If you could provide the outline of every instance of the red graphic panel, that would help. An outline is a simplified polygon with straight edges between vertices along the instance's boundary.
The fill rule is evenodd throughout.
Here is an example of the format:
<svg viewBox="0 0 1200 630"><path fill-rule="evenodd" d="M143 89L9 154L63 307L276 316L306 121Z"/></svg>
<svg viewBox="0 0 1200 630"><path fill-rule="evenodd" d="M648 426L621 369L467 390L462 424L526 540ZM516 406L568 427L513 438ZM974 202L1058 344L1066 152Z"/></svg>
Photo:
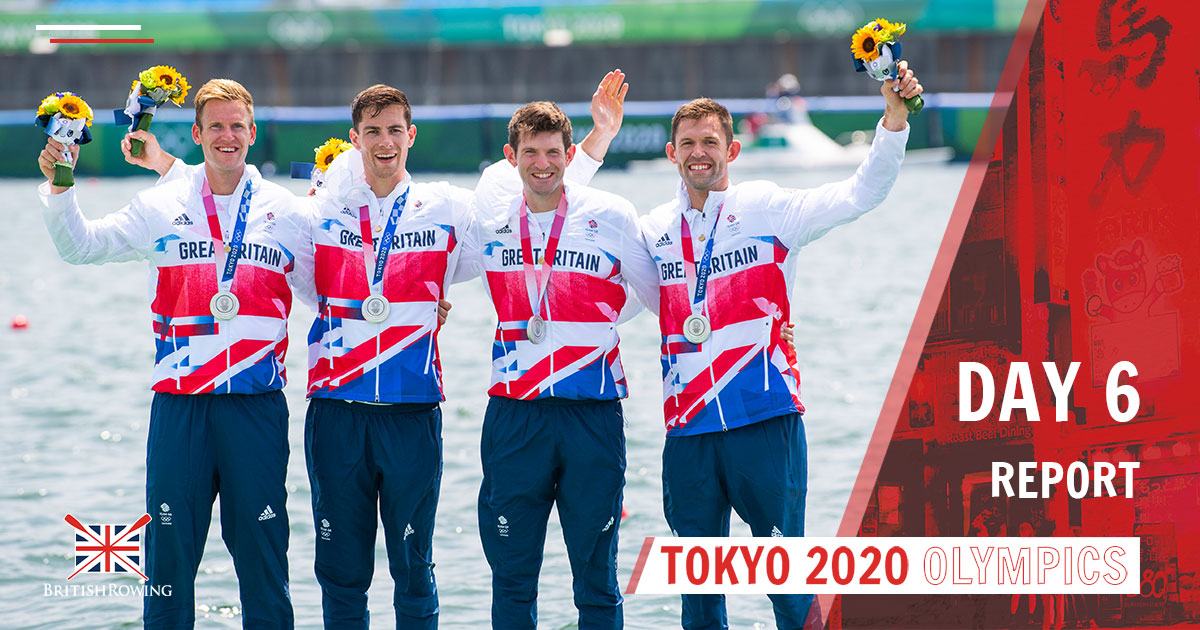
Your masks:
<svg viewBox="0 0 1200 630"><path fill-rule="evenodd" d="M834 601L827 624L832 628L991 628L1156 627L1200 623L1200 425L1190 400L1200 384L1200 158L1200 62L1189 33L1189 5L1143 0L1051 0L1030 8L1041 15L1025 58L1010 59L1004 75L1013 78L1011 107L990 112L989 125L999 125L998 137L978 149L877 428L839 534L871 536L1140 536L1141 592L1135 595L946 595L843 596ZM1036 496L1010 496L993 482L997 462L1051 464L1096 473L1115 469L1111 489L1076 497L1063 485L1033 484ZM1108 400L1116 391L1137 393L1137 413L1123 419L1131 399ZM963 387L964 362L978 364L991 378L974 377ZM1111 376L1124 361L1136 367L1137 375ZM1074 368L1074 381L1058 395L1054 386Z"/></svg>

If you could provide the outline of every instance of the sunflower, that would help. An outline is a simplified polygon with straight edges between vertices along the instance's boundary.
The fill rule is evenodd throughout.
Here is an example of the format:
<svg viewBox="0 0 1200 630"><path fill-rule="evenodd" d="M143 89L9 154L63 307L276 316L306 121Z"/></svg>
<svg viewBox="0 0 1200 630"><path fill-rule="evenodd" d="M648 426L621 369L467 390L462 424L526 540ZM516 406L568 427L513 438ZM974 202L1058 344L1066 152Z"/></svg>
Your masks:
<svg viewBox="0 0 1200 630"><path fill-rule="evenodd" d="M154 78L155 86L169 92L175 91L178 87L181 76L173 67L167 66L155 66L148 70Z"/></svg>
<svg viewBox="0 0 1200 630"><path fill-rule="evenodd" d="M861 28L852 35L851 50L855 58L866 62L873 61L879 56L878 45L881 39L872 26L869 24Z"/></svg>
<svg viewBox="0 0 1200 630"><path fill-rule="evenodd" d="M336 157L352 147L349 142L336 138L331 138L321 146L314 149L316 168L322 172L326 171Z"/></svg>
<svg viewBox="0 0 1200 630"><path fill-rule="evenodd" d="M178 105L182 105L189 91L190 87L185 77L180 76L178 81L179 91L178 95L171 99Z"/></svg>
<svg viewBox="0 0 1200 630"><path fill-rule="evenodd" d="M902 23L892 23L883 18L879 18L874 21L876 31L878 32L880 43L887 43L892 41L904 33L906 29L906 24Z"/></svg>
<svg viewBox="0 0 1200 630"><path fill-rule="evenodd" d="M66 93L63 97L58 100L58 109L65 118L74 119L84 118L88 126L90 126L94 117L91 109L85 101L74 94Z"/></svg>

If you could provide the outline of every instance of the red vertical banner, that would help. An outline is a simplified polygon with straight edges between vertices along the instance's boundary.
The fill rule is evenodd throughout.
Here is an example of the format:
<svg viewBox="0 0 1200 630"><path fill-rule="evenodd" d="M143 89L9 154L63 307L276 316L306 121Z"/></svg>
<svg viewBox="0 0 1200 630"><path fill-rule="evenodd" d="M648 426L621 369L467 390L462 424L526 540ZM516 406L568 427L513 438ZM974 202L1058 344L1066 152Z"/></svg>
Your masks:
<svg viewBox="0 0 1200 630"><path fill-rule="evenodd" d="M1130 0L1048 0L1019 72L997 90L1012 93L1011 107L990 112L1000 130L994 143L979 147L972 169L984 169L965 221L952 221L939 262L952 261L947 274L935 269L919 313L936 306L927 330L913 330L925 339L910 366L903 357L841 531L864 536L1138 536L1141 540L1141 593L1124 595L949 595L841 596L834 602L828 625L835 628L1000 628L1147 627L1200 621L1200 423L1188 399L1200 386L1200 50L1187 37L1190 10L1186 4ZM1023 461L1037 464L1037 482L1025 496L995 483L1006 465L1018 468ZM1090 474L1088 493L1072 493L1065 483L1042 486L1041 470L1075 467ZM1111 490L1095 482L1096 472L1116 469ZM1070 388L1056 384L1073 373Z"/></svg>

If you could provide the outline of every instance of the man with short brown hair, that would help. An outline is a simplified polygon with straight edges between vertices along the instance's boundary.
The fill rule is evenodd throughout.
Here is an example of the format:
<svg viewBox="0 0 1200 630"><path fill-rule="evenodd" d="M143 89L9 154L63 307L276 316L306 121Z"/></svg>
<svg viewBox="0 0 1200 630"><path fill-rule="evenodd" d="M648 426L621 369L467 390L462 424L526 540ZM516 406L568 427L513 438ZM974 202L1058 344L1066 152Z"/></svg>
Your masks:
<svg viewBox="0 0 1200 630"><path fill-rule="evenodd" d="M151 417L147 445L146 510L152 517L146 536L146 565L151 591L144 598L145 628L192 628L195 614L194 580L204 547L215 497L220 495L222 534L238 575L244 628L292 629L293 623L286 553L289 535L284 481L288 457L287 406L281 391L286 379L283 364L292 294L288 282L313 273L307 220L297 209L293 194L265 180L244 160L256 136L250 95L238 82L215 78L197 91L193 140L202 147L205 159L201 167L183 167L161 185L139 192L127 206L98 220L86 220L78 207L75 189L41 185L45 221L61 257L72 265L143 259L150 263L151 307L156 346ZM51 140L38 160L44 174L51 179L55 154L64 148ZM141 131L132 137L153 137Z"/></svg>
<svg viewBox="0 0 1200 630"><path fill-rule="evenodd" d="M667 435L663 455L663 496L665 517L676 536L698 537L728 536L731 509L747 522L755 536L803 536L807 480L807 455L795 352L782 334L790 312L789 292L795 276L795 252L839 224L850 222L881 204L898 175L908 134L907 111L903 99L923 91L906 61L899 62L898 80L885 82L881 89L886 103L870 153L853 178L808 190L785 189L764 180L731 184L728 168L741 152L728 110L709 98L696 99L680 107L673 118L671 138L664 151L681 176L676 199L658 207L642 219L642 237L658 266L664 407ZM681 625L687 630L714 630L727 628L724 595L682 595ZM778 627L782 630L801 629L809 618L812 595L771 595Z"/></svg>
<svg viewBox="0 0 1200 630"><path fill-rule="evenodd" d="M642 300L655 298L655 268L642 245L633 205L617 196L564 180L564 174L576 156L569 119L554 103L535 102L518 109L509 123L509 144L504 147L507 164L495 164L489 171L515 166L523 184L521 195L508 201L479 201L479 241L488 243L481 257L485 286L498 316L493 355L492 385L481 438L482 482L479 497L480 536L492 573L492 628L532 630L537 626L537 589L549 513L557 505L572 572L574 597L581 629L617 629L623 626L622 600L616 580L617 531L620 522L625 468L624 419L620 400L628 394L618 350L617 324L630 314L629 290L636 290Z"/></svg>

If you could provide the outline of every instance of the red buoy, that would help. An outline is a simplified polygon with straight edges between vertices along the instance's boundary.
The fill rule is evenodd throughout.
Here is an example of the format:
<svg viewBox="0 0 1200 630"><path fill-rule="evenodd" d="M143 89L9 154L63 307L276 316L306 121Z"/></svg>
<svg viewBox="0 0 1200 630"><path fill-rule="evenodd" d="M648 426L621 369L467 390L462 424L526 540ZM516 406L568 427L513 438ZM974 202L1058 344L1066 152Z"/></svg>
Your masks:
<svg viewBox="0 0 1200 630"><path fill-rule="evenodd" d="M18 314L19 315L14 316L11 323L11 327L14 329L22 329L27 328L28 324L28 320L26 316Z"/></svg>

